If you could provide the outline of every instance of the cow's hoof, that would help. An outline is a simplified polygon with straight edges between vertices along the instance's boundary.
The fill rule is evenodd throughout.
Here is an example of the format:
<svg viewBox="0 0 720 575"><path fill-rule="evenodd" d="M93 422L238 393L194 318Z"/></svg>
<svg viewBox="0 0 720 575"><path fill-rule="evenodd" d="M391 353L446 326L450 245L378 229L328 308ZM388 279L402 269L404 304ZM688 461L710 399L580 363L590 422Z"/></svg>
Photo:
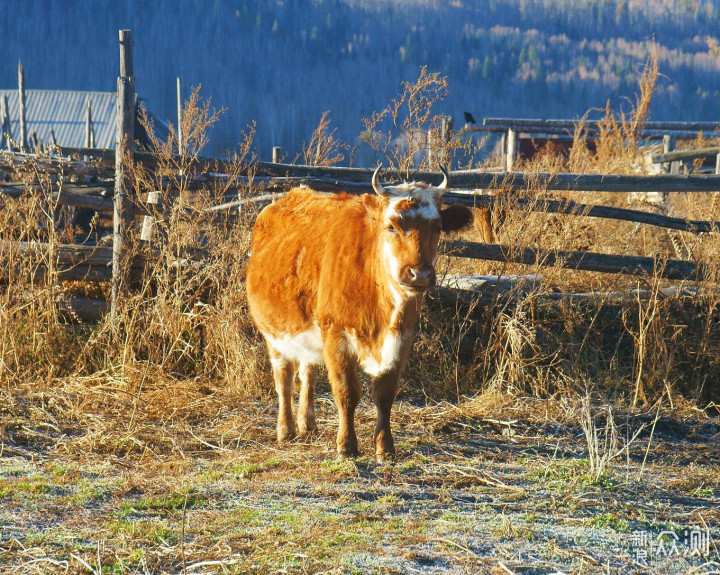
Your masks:
<svg viewBox="0 0 720 575"><path fill-rule="evenodd" d="M294 429L282 428L283 429L278 428L277 433L277 439L278 443L283 443L288 442L294 439L297 435Z"/></svg>
<svg viewBox="0 0 720 575"><path fill-rule="evenodd" d="M357 450L352 451L346 451L338 452L336 459L339 461L350 460L354 459L360 456L360 452Z"/></svg>
<svg viewBox="0 0 720 575"><path fill-rule="evenodd" d="M298 424L299 434L305 436L314 435L317 430L317 424L313 421L311 422L307 422L307 424L301 424L303 423Z"/></svg>
<svg viewBox="0 0 720 575"><path fill-rule="evenodd" d="M394 453L377 453L375 456L375 463L378 465L384 465L390 463L395 460L396 457Z"/></svg>

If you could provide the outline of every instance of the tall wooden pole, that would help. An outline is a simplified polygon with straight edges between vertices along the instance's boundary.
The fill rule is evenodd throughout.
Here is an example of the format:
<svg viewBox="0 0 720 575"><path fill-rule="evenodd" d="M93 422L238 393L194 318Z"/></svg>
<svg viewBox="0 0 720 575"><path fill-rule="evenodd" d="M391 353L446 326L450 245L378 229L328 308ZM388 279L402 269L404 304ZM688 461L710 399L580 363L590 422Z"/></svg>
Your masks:
<svg viewBox="0 0 720 575"><path fill-rule="evenodd" d="M5 141L8 150L11 150L11 140L9 115L9 111L7 95L3 95L2 99L0 99L0 148Z"/></svg>
<svg viewBox="0 0 720 575"><path fill-rule="evenodd" d="M273 146L272 149L272 163L280 163L282 152L282 148L279 146Z"/></svg>
<svg viewBox="0 0 720 575"><path fill-rule="evenodd" d="M20 141L21 150L26 151L28 146L27 141L26 109L26 103L24 79L24 70L21 62L18 63L18 80L19 102Z"/></svg>
<svg viewBox="0 0 720 575"><path fill-rule="evenodd" d="M441 148L438 155L438 160L447 170L451 170L451 163L452 159L449 145L452 139L453 121L452 116L443 116L440 123L439 144Z"/></svg>
<svg viewBox="0 0 720 575"><path fill-rule="evenodd" d="M506 172L512 172L514 167L516 155L517 147L517 135L516 131L512 129L508 129L507 134L506 147L507 145L506 166Z"/></svg>
<svg viewBox="0 0 720 575"><path fill-rule="evenodd" d="M126 153L133 154L134 145L135 99L135 85L133 65L133 46L131 30L119 30L120 74L117 81L117 102L115 172L113 226L113 250L111 300L111 318L116 317L120 297L126 288L125 260L125 247L127 236L132 220L132 212L128 196L131 188L124 161Z"/></svg>
<svg viewBox="0 0 720 575"><path fill-rule="evenodd" d="M89 97L86 102L86 115L85 138L85 147L90 148L94 148L95 144L94 139L94 131L92 121L92 116L91 101Z"/></svg>
<svg viewBox="0 0 720 575"><path fill-rule="evenodd" d="M178 148L178 154L182 155L183 151L183 145L182 122L182 108L181 85L181 80L179 76L176 83L177 89L177 126Z"/></svg>

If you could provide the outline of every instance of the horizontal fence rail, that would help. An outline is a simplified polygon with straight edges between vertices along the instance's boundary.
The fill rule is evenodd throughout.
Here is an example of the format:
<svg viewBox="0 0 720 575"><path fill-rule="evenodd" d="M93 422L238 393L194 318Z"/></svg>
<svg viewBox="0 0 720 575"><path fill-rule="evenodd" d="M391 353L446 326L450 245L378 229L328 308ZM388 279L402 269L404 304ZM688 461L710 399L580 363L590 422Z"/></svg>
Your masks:
<svg viewBox="0 0 720 575"><path fill-rule="evenodd" d="M652 155L651 159L653 163L664 163L676 161L681 161L716 157L720 152L720 146L716 146L714 147L700 148L688 150L682 150Z"/></svg>
<svg viewBox="0 0 720 575"><path fill-rule="evenodd" d="M543 266L608 273L622 273L632 275L657 275L669 279L702 281L707 275L706 268L693 262L658 258L604 254L591 252L542 250L544 249L514 247L499 245L457 241L448 241L443 243L443 250L450 256L520 264Z"/></svg>
<svg viewBox="0 0 720 575"><path fill-rule="evenodd" d="M571 130L577 125L581 125L585 128L596 130L601 126L601 122L588 120L546 119L491 118L484 118L483 127L494 127L521 131L531 128L541 129L546 128L564 129ZM720 129L720 122L684 122L662 121L650 121L642 123L642 131L650 130L654 131L673 132L681 131L688 132L712 132Z"/></svg>

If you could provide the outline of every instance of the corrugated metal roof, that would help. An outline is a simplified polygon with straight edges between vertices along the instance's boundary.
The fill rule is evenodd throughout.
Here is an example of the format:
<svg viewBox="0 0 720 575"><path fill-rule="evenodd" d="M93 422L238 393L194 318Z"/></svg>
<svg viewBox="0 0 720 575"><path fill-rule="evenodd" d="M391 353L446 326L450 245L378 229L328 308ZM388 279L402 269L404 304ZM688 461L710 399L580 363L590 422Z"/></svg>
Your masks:
<svg viewBox="0 0 720 575"><path fill-rule="evenodd" d="M91 102L91 114L96 148L115 149L116 113L116 94L111 92L66 91L57 90L26 90L26 115L28 139L34 130L42 143L52 143L51 128L54 132L57 145L72 147L84 147L86 143L85 129L87 100ZM10 120L11 134L15 141L19 141L19 96L17 90L0 90L0 98L7 95ZM154 117L157 134L162 137L166 127L162 121Z"/></svg>

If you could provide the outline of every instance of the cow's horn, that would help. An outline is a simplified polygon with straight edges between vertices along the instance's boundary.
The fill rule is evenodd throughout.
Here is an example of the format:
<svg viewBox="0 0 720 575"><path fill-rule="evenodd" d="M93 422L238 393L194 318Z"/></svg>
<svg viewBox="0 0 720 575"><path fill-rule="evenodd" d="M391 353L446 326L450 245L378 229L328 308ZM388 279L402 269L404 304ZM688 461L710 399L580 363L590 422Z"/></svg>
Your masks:
<svg viewBox="0 0 720 575"><path fill-rule="evenodd" d="M447 188L449 181L449 175L447 171L442 165L438 165L440 170L443 174L444 178L442 183L436 188L443 190Z"/></svg>
<svg viewBox="0 0 720 575"><path fill-rule="evenodd" d="M377 194L381 196L386 196L387 192L379 182L378 174L383 164L379 164L373 174L372 179L372 186L374 190Z"/></svg>

